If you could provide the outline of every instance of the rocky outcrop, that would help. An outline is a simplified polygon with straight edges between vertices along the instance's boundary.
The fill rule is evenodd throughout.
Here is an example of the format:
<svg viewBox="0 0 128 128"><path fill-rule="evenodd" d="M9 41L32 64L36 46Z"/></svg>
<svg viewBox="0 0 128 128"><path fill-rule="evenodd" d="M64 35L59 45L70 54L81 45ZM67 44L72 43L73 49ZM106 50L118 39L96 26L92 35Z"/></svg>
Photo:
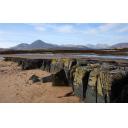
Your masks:
<svg viewBox="0 0 128 128"><path fill-rule="evenodd" d="M24 70L39 68L42 70L47 71L52 73L52 75L42 78L41 77L42 82L52 82L53 86L62 86L64 85L71 86L73 90L74 94L80 98L82 102L99 103L107 103L112 102L110 103L128 102L128 69L127 65L119 64L115 62L105 62L89 60L79 59L29 59L17 58L13 58L9 57L11 58L5 58L6 61L13 61L18 63L22 68Z"/></svg>
<svg viewBox="0 0 128 128"><path fill-rule="evenodd" d="M128 70L119 69L121 68L115 66L109 65L106 67L102 66L99 68L93 69L91 73L90 74L88 85L88 88L86 94L86 102L101 102L99 103L106 102L118 102L119 99L118 96L119 96L121 92L121 88L123 88L123 85L128 86L128 80L127 73L128 75ZM115 97L115 91L117 94L117 89L119 92ZM123 96L121 99L123 100ZM120 103L121 101L121 100L119 101Z"/></svg>
<svg viewBox="0 0 128 128"><path fill-rule="evenodd" d="M86 96L86 91L88 84L89 75L91 70L90 71L90 67L84 66L79 66L81 67L76 67L74 75L73 84L74 89L72 90L74 90L74 94L77 96L78 96L83 100Z"/></svg>

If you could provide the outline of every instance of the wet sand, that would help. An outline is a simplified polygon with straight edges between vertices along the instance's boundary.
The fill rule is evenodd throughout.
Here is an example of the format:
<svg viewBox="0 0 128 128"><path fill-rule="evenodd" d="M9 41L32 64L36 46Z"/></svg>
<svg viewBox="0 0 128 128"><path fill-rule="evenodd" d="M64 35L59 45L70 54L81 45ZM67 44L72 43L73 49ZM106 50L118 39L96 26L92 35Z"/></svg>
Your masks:
<svg viewBox="0 0 128 128"><path fill-rule="evenodd" d="M15 63L14 62L10 62L0 61L0 102L3 103L77 103L79 102L79 98L75 96L71 96L65 97L66 94L71 92L72 91L71 87L66 87L68 86L62 87L58 86L53 87L51 83L52 82L46 83L39 83L41 82L35 83L33 83L28 79L34 74L40 77L41 77L49 75L49 73L38 69L32 70L28 70L22 71L20 67Z"/></svg>

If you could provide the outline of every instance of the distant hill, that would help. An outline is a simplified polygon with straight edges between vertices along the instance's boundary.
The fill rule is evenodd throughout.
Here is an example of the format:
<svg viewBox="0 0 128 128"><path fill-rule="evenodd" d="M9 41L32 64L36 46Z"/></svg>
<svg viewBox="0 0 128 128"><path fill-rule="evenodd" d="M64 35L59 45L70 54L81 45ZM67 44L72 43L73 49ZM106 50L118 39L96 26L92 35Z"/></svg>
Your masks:
<svg viewBox="0 0 128 128"><path fill-rule="evenodd" d="M116 44L111 46L110 48L128 48L128 43L118 43Z"/></svg>
<svg viewBox="0 0 128 128"><path fill-rule="evenodd" d="M72 49L70 50L74 49L78 49L83 50L90 49L88 47L81 45L58 45L47 43L41 40L37 40L31 43L32 44L22 43L13 47L11 47L11 49L18 50L22 50L37 49L70 49L68 50Z"/></svg>
<svg viewBox="0 0 128 128"><path fill-rule="evenodd" d="M20 43L22 44L19 44L13 47L10 48L12 49L21 50L22 49L23 50L28 48L29 44L25 43Z"/></svg>
<svg viewBox="0 0 128 128"><path fill-rule="evenodd" d="M87 44L86 46L92 49L107 49L111 46L107 44L96 43L98 44Z"/></svg>
<svg viewBox="0 0 128 128"><path fill-rule="evenodd" d="M7 50L8 49L0 48L0 52L1 51Z"/></svg>
<svg viewBox="0 0 128 128"><path fill-rule="evenodd" d="M55 45L49 44L44 42L40 40L37 40L31 43L32 44L22 43L17 45L13 47L10 48L12 49L21 50L34 49L47 49L55 47Z"/></svg>

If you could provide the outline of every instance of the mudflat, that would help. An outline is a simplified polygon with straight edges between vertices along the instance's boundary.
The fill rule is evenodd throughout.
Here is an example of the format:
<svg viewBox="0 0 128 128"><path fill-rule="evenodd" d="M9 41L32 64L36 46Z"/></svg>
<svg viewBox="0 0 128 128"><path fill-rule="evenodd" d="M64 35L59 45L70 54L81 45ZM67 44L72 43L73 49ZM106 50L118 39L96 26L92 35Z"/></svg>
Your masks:
<svg viewBox="0 0 128 128"><path fill-rule="evenodd" d="M67 94L71 92L72 90L72 88L67 86L59 87L61 86L55 86L53 87L51 82L45 83L38 82L36 83L32 83L29 79L32 75L36 75L40 77L43 77L49 75L50 73L37 69L29 70L24 70L26 71L21 70L21 66L20 68L16 63L12 62L6 62L2 60L1 62L0 60L0 102L3 103L77 103L79 102L79 98L75 96L64 96Z"/></svg>

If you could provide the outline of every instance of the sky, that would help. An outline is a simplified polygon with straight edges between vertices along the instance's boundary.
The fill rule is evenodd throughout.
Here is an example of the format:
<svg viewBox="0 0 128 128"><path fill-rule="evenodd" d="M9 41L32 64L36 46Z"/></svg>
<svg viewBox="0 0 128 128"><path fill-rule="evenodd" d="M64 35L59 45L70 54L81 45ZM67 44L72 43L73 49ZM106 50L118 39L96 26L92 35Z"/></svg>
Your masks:
<svg viewBox="0 0 128 128"><path fill-rule="evenodd" d="M48 43L62 45L85 45L92 44L94 45L99 44L112 45L118 43L128 42L128 23L102 23L34 23L0 23L0 48L8 48L16 45L22 43L27 43L29 44L33 42L34 41L39 39Z"/></svg>

